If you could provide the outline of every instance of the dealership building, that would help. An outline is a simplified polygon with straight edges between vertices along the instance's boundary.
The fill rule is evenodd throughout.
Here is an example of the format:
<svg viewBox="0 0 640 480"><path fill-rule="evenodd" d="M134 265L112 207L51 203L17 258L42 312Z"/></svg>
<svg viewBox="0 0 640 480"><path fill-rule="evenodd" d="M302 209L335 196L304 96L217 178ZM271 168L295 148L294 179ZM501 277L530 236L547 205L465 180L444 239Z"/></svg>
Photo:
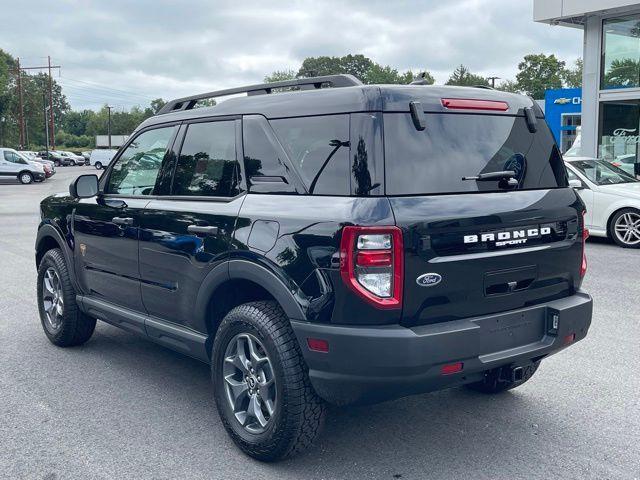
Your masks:
<svg viewBox="0 0 640 480"><path fill-rule="evenodd" d="M635 158L638 163L638 146L640 122L640 3L622 0L534 0L534 20L541 23L584 29L584 65L582 89L553 91L548 92L545 101L545 112L551 125L557 125L554 132L562 149L566 150L575 139L576 127L580 124L582 155L600 157L610 160Z"/></svg>

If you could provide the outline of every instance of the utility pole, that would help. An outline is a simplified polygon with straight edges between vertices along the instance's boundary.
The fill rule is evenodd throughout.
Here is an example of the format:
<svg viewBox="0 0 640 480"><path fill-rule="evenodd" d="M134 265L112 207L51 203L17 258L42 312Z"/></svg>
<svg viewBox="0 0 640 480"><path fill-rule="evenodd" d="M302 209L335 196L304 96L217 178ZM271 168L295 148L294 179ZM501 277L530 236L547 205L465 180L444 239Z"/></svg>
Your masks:
<svg viewBox="0 0 640 480"><path fill-rule="evenodd" d="M491 87L494 88L495 88L495 81L501 78L502 77L495 76L491 76L486 78L491 82Z"/></svg>
<svg viewBox="0 0 640 480"><path fill-rule="evenodd" d="M111 142L111 109L114 108L108 105L106 107L108 110L108 147L110 151L112 147Z"/></svg>
<svg viewBox="0 0 640 480"><path fill-rule="evenodd" d="M51 59L48 55L48 64L43 66L25 67L19 68L19 70L39 70L48 69L48 82L49 104L49 127L51 131L50 137L53 150L55 148L55 138L54 119L54 115L52 90L52 76L51 69L59 69L62 67L59 65L51 65ZM18 67L19 65L19 59L18 61Z"/></svg>
<svg viewBox="0 0 640 480"><path fill-rule="evenodd" d="M55 139L54 120L53 105L52 88L51 59L48 55L48 74L49 76L48 81L49 93L50 117L51 139L52 146L55 151Z"/></svg>
<svg viewBox="0 0 640 480"><path fill-rule="evenodd" d="M22 86L21 75L20 60L21 59L17 58L17 84L19 100L19 121L20 143L20 150L24 149L25 136L24 123L24 110L23 99Z"/></svg>
<svg viewBox="0 0 640 480"><path fill-rule="evenodd" d="M44 124L46 143L46 158L49 159L49 129L47 123L47 108L46 95L44 91L44 89L42 93L43 103L43 112Z"/></svg>

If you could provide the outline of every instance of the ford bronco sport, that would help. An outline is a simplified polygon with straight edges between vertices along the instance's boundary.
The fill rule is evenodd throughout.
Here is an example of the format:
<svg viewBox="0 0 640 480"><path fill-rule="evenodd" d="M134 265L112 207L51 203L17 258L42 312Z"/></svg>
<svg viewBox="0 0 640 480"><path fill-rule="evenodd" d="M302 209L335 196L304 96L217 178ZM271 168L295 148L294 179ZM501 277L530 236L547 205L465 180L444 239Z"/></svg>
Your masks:
<svg viewBox="0 0 640 480"><path fill-rule="evenodd" d="M586 271L584 205L569 186L563 161L538 106L528 97L479 88L404 85L364 86L354 77L342 75L302 79L221 91L170 101L157 115L143 122L101 176L80 175L66 193L43 200L36 249L38 307L44 331L51 342L62 347L82 344L92 336L97 318L210 364L218 411L228 433L244 452L263 461L279 459L305 448L317 434L328 402L341 405L373 402L460 385L491 394L519 386L530 379L543 359L584 338L591 322L592 300L580 287ZM200 100L242 93L210 107L195 108Z"/></svg>

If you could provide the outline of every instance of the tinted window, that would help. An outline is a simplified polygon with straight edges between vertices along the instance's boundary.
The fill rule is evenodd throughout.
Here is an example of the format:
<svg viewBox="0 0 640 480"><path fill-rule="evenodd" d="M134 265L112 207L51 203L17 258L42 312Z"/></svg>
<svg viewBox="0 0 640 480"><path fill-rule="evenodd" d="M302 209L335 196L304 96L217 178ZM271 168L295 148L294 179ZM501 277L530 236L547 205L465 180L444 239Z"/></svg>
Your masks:
<svg viewBox="0 0 640 480"><path fill-rule="evenodd" d="M173 136L176 127L171 126L147 131L137 136L123 152L114 165L111 171L106 191L110 193L130 195L152 195L158 174L169 143Z"/></svg>
<svg viewBox="0 0 640 480"><path fill-rule="evenodd" d="M189 124L178 160L173 183L173 195L180 195L219 196L226 197L234 196L239 193L236 154L235 121L221 121L215 122Z"/></svg>
<svg viewBox="0 0 640 480"><path fill-rule="evenodd" d="M247 179L252 192L267 193L287 193L296 192L295 188L291 183L291 173L284 159L284 152L277 143L277 139L270 134L268 122L263 117L255 116L244 116L243 121L243 137L244 159Z"/></svg>
<svg viewBox="0 0 640 480"><path fill-rule="evenodd" d="M4 151L4 156L5 160L12 163L21 164L27 164L28 162L22 158L17 154L14 152L8 151Z"/></svg>
<svg viewBox="0 0 640 480"><path fill-rule="evenodd" d="M409 114L384 114L386 193L391 194L418 194L487 191L498 191L498 180L486 181L462 180L463 177L477 176L482 173L508 170L515 171L519 189L534 189L567 186L566 170L552 136L543 121L538 121L538 130L535 134L530 132L524 117L489 115L447 114L426 113L426 130L420 131L416 130Z"/></svg>
<svg viewBox="0 0 640 480"><path fill-rule="evenodd" d="M310 193L342 195L348 195L350 189L348 168L349 156L349 115L332 115L330 116L312 117L271 120L271 124Z"/></svg>

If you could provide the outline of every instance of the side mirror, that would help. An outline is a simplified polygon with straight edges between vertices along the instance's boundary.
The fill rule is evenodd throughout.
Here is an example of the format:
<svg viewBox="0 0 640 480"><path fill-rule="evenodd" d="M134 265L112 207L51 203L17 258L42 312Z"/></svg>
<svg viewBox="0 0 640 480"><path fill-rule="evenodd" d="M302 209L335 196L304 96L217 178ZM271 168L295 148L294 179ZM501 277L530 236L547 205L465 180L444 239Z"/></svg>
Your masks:
<svg viewBox="0 0 640 480"><path fill-rule="evenodd" d="M90 198L96 196L99 190L98 185L98 175L90 174L88 175L82 175L76 178L75 181L70 184L69 189L70 194L74 199L85 198Z"/></svg>
<svg viewBox="0 0 640 480"><path fill-rule="evenodd" d="M584 187L581 181L577 179L573 179L569 180L569 186L575 189L583 189Z"/></svg>

